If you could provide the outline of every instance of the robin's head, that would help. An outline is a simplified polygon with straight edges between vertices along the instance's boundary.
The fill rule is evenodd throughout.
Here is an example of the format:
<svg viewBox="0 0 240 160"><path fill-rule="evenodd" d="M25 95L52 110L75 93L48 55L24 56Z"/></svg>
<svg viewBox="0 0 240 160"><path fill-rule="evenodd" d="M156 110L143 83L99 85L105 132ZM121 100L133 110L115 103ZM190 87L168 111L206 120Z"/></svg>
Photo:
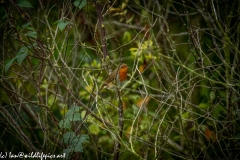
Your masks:
<svg viewBox="0 0 240 160"><path fill-rule="evenodd" d="M127 64L123 63L120 65L119 72L127 72L127 71L129 67L128 68Z"/></svg>

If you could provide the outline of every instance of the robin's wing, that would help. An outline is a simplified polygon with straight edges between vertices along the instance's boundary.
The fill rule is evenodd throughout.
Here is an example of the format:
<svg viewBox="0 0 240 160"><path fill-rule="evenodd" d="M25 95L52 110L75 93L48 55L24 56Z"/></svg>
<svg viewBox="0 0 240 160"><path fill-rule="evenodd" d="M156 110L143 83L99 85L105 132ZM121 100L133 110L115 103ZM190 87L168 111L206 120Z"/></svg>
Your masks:
<svg viewBox="0 0 240 160"><path fill-rule="evenodd" d="M107 84L115 80L116 76L117 69L115 69L109 76L105 81L105 84Z"/></svg>
<svg viewBox="0 0 240 160"><path fill-rule="evenodd" d="M118 70L118 68L116 68L108 77L104 82L102 85L100 90L109 84L109 83L114 81L116 77L116 74Z"/></svg>

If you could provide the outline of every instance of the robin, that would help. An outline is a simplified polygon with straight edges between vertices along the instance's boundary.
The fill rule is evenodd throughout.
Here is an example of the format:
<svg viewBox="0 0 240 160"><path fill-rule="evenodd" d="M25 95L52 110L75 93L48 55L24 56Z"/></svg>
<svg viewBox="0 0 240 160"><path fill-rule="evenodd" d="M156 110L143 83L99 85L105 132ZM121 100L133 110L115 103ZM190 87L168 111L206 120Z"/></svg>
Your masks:
<svg viewBox="0 0 240 160"><path fill-rule="evenodd" d="M117 67L109 76L104 82L100 89L101 91L104 87L111 88L115 85L113 85L113 81L116 79L117 81L121 83L125 81L127 78L127 74L128 68L127 64L123 63Z"/></svg>

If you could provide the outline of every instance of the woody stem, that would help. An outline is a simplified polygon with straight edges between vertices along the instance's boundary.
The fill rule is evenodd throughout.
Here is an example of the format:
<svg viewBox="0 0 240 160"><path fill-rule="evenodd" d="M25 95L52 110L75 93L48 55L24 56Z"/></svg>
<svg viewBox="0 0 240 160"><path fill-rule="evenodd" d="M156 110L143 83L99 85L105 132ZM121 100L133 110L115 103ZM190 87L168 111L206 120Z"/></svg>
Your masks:
<svg viewBox="0 0 240 160"><path fill-rule="evenodd" d="M100 33L101 40L101 44L103 53L103 55L104 61L107 56L108 56L107 43L105 29L103 24L103 20L102 9L103 8L97 0L95 0L96 12L97 12L98 22L98 29Z"/></svg>
<svg viewBox="0 0 240 160"><path fill-rule="evenodd" d="M124 122L122 121L124 120L123 117L123 104L121 98L120 92L118 86L116 92L119 100L118 107L119 118L118 120L119 130L119 134L118 138L115 143L114 150L114 155L113 160L118 160L119 158L120 151L121 145L120 139L122 138L122 134Z"/></svg>

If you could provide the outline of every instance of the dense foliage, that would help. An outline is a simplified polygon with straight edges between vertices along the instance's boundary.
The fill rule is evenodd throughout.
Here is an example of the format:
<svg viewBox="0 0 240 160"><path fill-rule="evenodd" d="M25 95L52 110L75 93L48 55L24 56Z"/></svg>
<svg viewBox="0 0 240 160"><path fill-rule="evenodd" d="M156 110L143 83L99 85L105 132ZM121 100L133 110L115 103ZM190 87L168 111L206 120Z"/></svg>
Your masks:
<svg viewBox="0 0 240 160"><path fill-rule="evenodd" d="M160 0L109 1L103 0L49 0L27 0L3 0L0 5L1 27L1 55L0 124L1 134L0 151L16 153L21 152L27 153L38 152L57 154L66 154L67 159L235 159L240 157L240 123L239 119L240 99L239 92L240 64L240 1L236 0L202 0L198 1ZM102 82L112 70L121 63L125 63L129 65L128 80L122 85L117 85L114 90L103 89L99 91Z"/></svg>

